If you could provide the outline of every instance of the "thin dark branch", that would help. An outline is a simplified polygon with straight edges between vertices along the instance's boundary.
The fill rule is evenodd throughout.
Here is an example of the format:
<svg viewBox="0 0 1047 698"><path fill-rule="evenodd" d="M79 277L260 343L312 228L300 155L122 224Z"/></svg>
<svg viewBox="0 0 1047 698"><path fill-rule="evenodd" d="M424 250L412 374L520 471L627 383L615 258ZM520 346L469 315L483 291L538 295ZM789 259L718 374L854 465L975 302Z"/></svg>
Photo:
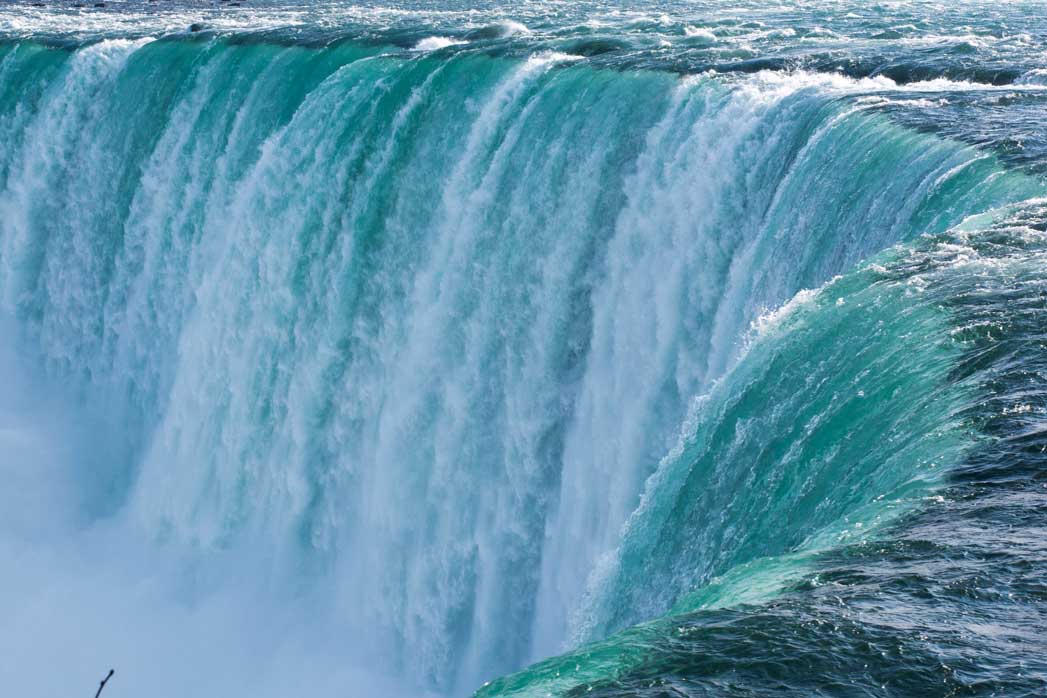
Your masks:
<svg viewBox="0 0 1047 698"><path fill-rule="evenodd" d="M101 681L97 692L95 698L99 698L105 686L108 681L114 674L114 670L111 668L105 678Z"/></svg>

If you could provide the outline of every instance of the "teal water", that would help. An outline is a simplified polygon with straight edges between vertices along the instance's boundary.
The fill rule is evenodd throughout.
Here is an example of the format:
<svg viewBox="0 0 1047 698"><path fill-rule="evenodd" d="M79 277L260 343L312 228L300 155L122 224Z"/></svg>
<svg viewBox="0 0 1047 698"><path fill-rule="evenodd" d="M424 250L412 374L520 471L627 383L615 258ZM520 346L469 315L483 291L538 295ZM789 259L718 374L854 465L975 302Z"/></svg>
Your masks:
<svg viewBox="0 0 1047 698"><path fill-rule="evenodd" d="M1045 88L1047 28L1031 4L739 4L531 5L145 4L109 2L105 8L15 4L0 8L0 368L7 390L0 397L0 559L9 573L0 585L0 669L24 694L89 689L112 664L124 695L677 695L1031 695L1044 691L1043 394Z"/></svg>

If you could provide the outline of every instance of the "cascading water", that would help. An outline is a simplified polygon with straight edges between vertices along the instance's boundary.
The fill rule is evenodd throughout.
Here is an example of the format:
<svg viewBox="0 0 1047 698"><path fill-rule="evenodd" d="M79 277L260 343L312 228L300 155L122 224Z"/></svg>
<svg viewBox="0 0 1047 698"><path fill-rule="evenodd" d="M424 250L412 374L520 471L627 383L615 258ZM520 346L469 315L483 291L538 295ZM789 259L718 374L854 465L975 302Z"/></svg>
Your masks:
<svg viewBox="0 0 1047 698"><path fill-rule="evenodd" d="M1007 555L992 555L1003 522L1015 519L1034 531L1042 500L1043 433L1034 414L1044 395L1039 355L1027 362L1013 361L1042 325L1044 309L1044 199L970 219L950 232L889 250L853 273L799 296L761 323L747 355L702 402L679 443L652 478L589 605L596 639L639 620L657 618L485 686L480 696L619 696L702 695L743 690L760 696L788 692L857 691L873 684L890 695L949 694L989 686L1013 695L1031 694L1043 686L1042 662L1023 654L1038 643L1020 630L1040 601L1036 568L1043 541L1014 535ZM998 563L1014 569L988 580Z"/></svg>
<svg viewBox="0 0 1047 698"><path fill-rule="evenodd" d="M0 59L0 369L9 388L0 402L0 464L11 487L1 500L0 557L12 573L0 587L0 610L14 629L0 644L0 671L52 692L80 691L102 667L117 663L125 691L149 694L463 695L498 676L588 642L609 639L484 689L541 696L642 674L678 616L773 599L817 568L826 552L882 533L941 489L950 469L977 451L982 425L962 411L984 391L984 373L954 376L973 349L953 342L971 305L944 309L968 267L941 261L960 235L981 264L1000 257L976 236L1003 224L967 218L1006 207L1044 194L1044 180L995 142L973 143L961 120L929 127L918 117L935 100L1038 99L1035 80L1004 88L943 69L907 82L860 71L714 69L700 60L683 72L643 56L616 65L587 29L557 29L559 20L487 23L452 34L443 26L334 31L332 23L368 22L367 8L326 6L301 21L315 36L282 25L305 10L281 6L250 16L271 35L234 27L170 33L187 15L114 9L107 30L60 36L62 15L5 9ZM745 25L682 30L694 50ZM680 28L626 18L622 31L645 37ZM1001 258L1019 266L1039 249L1026 238L1026 251ZM403 10L413 22L444 21Z"/></svg>

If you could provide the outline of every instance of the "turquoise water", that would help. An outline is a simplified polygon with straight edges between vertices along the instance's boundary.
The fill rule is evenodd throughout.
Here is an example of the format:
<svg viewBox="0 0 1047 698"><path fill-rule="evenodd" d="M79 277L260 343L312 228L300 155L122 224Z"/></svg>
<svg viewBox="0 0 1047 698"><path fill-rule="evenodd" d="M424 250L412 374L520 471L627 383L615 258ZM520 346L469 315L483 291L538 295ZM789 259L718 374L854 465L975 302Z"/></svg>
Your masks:
<svg viewBox="0 0 1047 698"><path fill-rule="evenodd" d="M248 7L108 2L106 8L17 5L0 7L0 370L0 466L8 486L0 498L0 614L0 672L25 694L86 691L113 665L115 695L760 695L1036 695L1046 689L1043 338L1047 61L1039 47L1047 30L1033 3L720 5L716 3L399 5L253 3Z"/></svg>

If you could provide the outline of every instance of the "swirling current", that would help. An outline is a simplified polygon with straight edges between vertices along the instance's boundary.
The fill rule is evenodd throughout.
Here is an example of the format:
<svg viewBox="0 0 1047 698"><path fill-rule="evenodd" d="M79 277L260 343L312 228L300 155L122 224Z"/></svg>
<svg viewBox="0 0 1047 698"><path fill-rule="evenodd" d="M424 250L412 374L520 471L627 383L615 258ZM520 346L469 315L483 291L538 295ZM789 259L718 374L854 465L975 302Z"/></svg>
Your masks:
<svg viewBox="0 0 1047 698"><path fill-rule="evenodd" d="M105 696L1042 696L1047 686L1047 23L1037 2L627 2L134 2L10 4L0 8L0 681L15 695L85 695L113 667Z"/></svg>

